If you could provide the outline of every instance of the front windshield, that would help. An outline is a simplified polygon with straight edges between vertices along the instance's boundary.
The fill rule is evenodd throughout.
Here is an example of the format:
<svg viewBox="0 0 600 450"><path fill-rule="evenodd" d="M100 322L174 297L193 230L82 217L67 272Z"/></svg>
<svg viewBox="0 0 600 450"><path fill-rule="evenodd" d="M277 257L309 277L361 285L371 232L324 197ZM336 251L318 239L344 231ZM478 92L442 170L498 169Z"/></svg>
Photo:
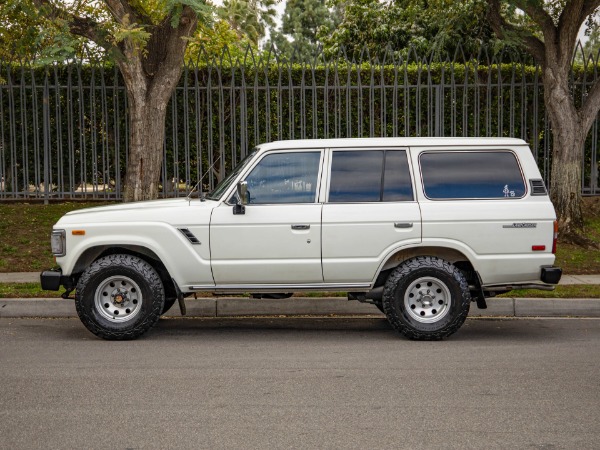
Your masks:
<svg viewBox="0 0 600 450"><path fill-rule="evenodd" d="M219 200L220 198L228 189L237 176L248 163L254 155L258 150L258 148L255 148L245 157L238 163L232 172L219 183L217 185L214 190L204 197L211 200Z"/></svg>

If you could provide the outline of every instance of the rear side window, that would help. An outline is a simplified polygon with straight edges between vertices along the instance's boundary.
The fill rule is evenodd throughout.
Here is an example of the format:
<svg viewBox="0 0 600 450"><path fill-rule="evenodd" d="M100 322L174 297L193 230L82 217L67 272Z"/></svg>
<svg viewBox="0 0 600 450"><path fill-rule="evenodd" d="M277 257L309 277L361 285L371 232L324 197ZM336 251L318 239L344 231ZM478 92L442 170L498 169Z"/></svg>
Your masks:
<svg viewBox="0 0 600 450"><path fill-rule="evenodd" d="M329 203L374 202L413 201L412 184L405 150L360 150L358 151L334 151L332 158L331 176L329 196Z"/></svg>
<svg viewBox="0 0 600 450"><path fill-rule="evenodd" d="M425 194L429 199L485 199L520 198L525 195L525 185L521 171L515 155L510 151L484 152L471 151L467 152L426 152L420 155L420 163Z"/></svg>

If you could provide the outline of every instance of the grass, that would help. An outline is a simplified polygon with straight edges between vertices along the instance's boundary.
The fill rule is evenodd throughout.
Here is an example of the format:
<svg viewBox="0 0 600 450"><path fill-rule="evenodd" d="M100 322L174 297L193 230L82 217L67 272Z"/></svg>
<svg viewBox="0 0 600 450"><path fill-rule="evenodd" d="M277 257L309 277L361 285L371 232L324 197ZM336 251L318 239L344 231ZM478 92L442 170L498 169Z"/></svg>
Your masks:
<svg viewBox="0 0 600 450"><path fill-rule="evenodd" d="M0 283L0 298L59 298L64 289L60 291L42 291L39 283Z"/></svg>
<svg viewBox="0 0 600 450"><path fill-rule="evenodd" d="M46 205L34 203L8 203L0 204L0 272L24 272L39 271L56 266L50 250L50 233L55 222L67 212L77 209L102 205L98 203L80 203L67 202Z"/></svg>
<svg viewBox="0 0 600 450"><path fill-rule="evenodd" d="M47 205L36 203L0 203L0 272L22 272L39 271L56 265L50 251L49 238L52 226L62 215L69 211L77 209L102 205L97 203L66 202ZM555 264L563 269L564 273L572 275L600 273L600 251L583 249L574 245L559 242ZM584 198L586 218L585 227L587 237L600 244L600 197Z"/></svg>
<svg viewBox="0 0 600 450"><path fill-rule="evenodd" d="M588 250L572 244L560 243L560 234L555 264L563 269L563 273L571 275L594 274L600 273L600 250ZM586 236L598 244L600 244L600 197L585 197L583 207L585 223L584 228Z"/></svg>
<svg viewBox="0 0 600 450"><path fill-rule="evenodd" d="M497 297L520 298L600 298L600 285L563 285L561 286L557 286L555 290L551 291L535 290L530 289L526 290L520 289L511 291L505 294L500 295Z"/></svg>

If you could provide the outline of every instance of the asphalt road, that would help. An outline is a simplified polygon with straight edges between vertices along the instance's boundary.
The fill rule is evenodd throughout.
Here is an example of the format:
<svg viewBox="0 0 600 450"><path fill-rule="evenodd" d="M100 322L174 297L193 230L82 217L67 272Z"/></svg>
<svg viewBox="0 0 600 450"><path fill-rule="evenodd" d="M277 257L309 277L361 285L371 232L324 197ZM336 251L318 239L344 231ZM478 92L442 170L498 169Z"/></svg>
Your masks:
<svg viewBox="0 0 600 450"><path fill-rule="evenodd" d="M600 441L600 319L481 320L471 318L455 336L443 342L411 342L398 337L382 319L270 319L165 319L143 339L131 342L105 342L94 337L75 319L0 319L0 448L98 448L125 449L150 448L354 448L358 449L419 448L469 448L598 449Z"/></svg>

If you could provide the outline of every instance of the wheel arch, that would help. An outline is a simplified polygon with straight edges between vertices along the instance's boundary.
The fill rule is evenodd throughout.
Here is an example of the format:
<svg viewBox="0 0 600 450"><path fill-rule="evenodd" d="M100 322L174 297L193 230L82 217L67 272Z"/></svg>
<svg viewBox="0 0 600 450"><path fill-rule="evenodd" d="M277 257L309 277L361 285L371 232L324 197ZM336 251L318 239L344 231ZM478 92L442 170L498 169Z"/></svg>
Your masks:
<svg viewBox="0 0 600 450"><path fill-rule="evenodd" d="M380 267L375 277L374 287L382 286L384 284L388 274L405 261L418 256L433 256L444 260L456 266L467 275L471 272L475 273L476 270L471 258L465 253L455 248L435 245L428 245L426 246L419 246L399 249L391 254Z"/></svg>
<svg viewBox="0 0 600 450"><path fill-rule="evenodd" d="M119 245L99 245L86 249L80 256L74 266L73 271L74 277L77 279L93 262L102 257L113 254L128 254L142 259L152 266L157 272L161 279L165 290L165 298L172 298L177 296L175 285L167 269L157 254L149 248L138 245L126 245L121 244Z"/></svg>

